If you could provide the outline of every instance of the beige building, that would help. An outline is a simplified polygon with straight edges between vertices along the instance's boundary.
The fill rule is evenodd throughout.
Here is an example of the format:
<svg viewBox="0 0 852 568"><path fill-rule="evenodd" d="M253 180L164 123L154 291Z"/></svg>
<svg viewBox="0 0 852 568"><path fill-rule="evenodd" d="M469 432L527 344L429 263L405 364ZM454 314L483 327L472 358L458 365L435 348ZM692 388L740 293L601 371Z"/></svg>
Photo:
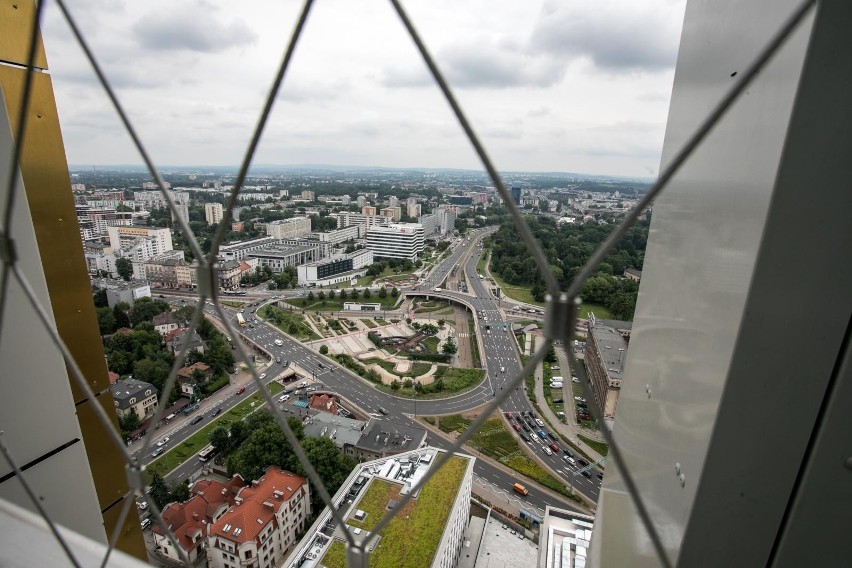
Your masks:
<svg viewBox="0 0 852 568"><path fill-rule="evenodd" d="M310 218L306 217L292 217L294 218L273 221L266 224L266 230L267 236L271 236L276 240L281 240L293 238L311 233L311 225Z"/></svg>
<svg viewBox="0 0 852 568"><path fill-rule="evenodd" d="M260 479L239 491L234 499L234 504L214 523L208 526L208 567L213 568L233 568L238 567L269 568L277 566L291 548L297 544L297 537L306 527L306 522L310 514L310 492L307 478L270 466Z"/></svg>
<svg viewBox="0 0 852 568"><path fill-rule="evenodd" d="M157 389L149 383L132 379L126 379L110 385L117 415L122 418L134 411L141 422L155 413L157 402Z"/></svg>
<svg viewBox="0 0 852 568"><path fill-rule="evenodd" d="M381 216L390 218L395 221L399 221L401 218L401 208L397 206L392 207L381 208Z"/></svg>
<svg viewBox="0 0 852 568"><path fill-rule="evenodd" d="M407 208L407 216L411 218L419 218L422 213L422 209L421 205L416 203L412 203L409 201Z"/></svg>
<svg viewBox="0 0 852 568"><path fill-rule="evenodd" d="M206 203L204 208L205 210L205 217L208 225L212 225L217 224L222 221L223 215L223 208L222 204L218 203Z"/></svg>
<svg viewBox="0 0 852 568"><path fill-rule="evenodd" d="M361 211L362 215L374 216L378 213L376 207L368 205L366 205L362 207Z"/></svg>

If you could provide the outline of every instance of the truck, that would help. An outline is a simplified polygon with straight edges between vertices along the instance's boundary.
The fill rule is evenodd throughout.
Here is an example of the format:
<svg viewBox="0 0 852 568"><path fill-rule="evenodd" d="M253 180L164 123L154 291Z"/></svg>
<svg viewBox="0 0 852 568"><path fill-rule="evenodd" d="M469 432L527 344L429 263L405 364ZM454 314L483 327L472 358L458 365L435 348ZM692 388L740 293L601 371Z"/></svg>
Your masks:
<svg viewBox="0 0 852 568"><path fill-rule="evenodd" d="M243 317L242 313L237 313L237 320L239 325L241 326L245 326L246 322L244 317Z"/></svg>
<svg viewBox="0 0 852 568"><path fill-rule="evenodd" d="M512 487L515 492L521 495L525 496L529 494L528 490L525 487L519 483L515 483Z"/></svg>

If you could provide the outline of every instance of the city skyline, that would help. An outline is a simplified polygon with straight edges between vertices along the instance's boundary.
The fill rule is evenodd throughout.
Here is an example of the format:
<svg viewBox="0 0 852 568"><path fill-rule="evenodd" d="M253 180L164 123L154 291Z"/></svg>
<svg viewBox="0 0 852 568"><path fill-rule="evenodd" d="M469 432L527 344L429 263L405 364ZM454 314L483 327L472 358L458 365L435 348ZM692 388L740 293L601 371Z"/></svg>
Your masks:
<svg viewBox="0 0 852 568"><path fill-rule="evenodd" d="M651 177L657 174L684 6L683 0L638 3L616 2L559 6L552 2L457 6L446 3L404 5L500 171L583 172L592 175ZM73 12L156 164L239 164L301 4L292 1L279 5L251 4L234 13L212 1L178 9L128 4L107 10L94 2L73 6ZM253 162L267 164L343 164L359 167L481 169L478 160L389 4L349 5L337 2L319 2L314 6ZM44 17L44 38L70 164L132 164L141 162L56 9L48 5Z"/></svg>

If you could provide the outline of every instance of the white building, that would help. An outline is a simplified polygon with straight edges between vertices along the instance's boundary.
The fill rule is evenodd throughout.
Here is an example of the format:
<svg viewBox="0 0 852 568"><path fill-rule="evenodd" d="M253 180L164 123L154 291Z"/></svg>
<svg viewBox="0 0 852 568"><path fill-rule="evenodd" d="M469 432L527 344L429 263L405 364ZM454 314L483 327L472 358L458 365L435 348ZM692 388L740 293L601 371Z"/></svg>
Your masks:
<svg viewBox="0 0 852 568"><path fill-rule="evenodd" d="M373 251L368 249L362 249L349 254L339 255L319 261L297 266L298 284L302 286L315 286L320 285L325 286L349 281L366 273L366 268L373 263Z"/></svg>
<svg viewBox="0 0 852 568"><path fill-rule="evenodd" d="M175 203L175 207L171 214L173 223L179 218L183 220L187 225L189 222L189 211L187 203Z"/></svg>
<svg viewBox="0 0 852 568"><path fill-rule="evenodd" d="M369 534L358 526L365 522L374 525L377 519L368 519L369 514L361 508L361 503L380 500L378 509L382 512L397 505L398 500L414 491L411 499L405 507L405 518L398 514L390 523L369 545L370 565L399 566L420 566L432 568L454 568L457 564L463 548L464 535L470 514L470 500L475 457L459 454L451 456L440 471L421 487L414 489L444 451L431 447L420 449L362 463L350 474L333 498L333 502L341 504L341 514L349 530L357 541L363 541ZM322 530L332 521L330 510L325 508L284 564L286 568L324 565L323 560L331 548L345 546L338 529L333 534ZM401 528L396 523L406 526L412 523L440 532L440 539L432 550L418 550L418 553L428 552L431 559L428 563L416 563L408 554L414 546L381 546L385 532ZM438 497L439 492L427 490L434 483L443 485L447 492ZM399 496L391 499L390 493ZM422 535L410 535L414 539Z"/></svg>
<svg viewBox="0 0 852 568"><path fill-rule="evenodd" d="M109 237L110 245L114 251L127 249L140 237L149 238L153 238L152 248L153 254L159 254L173 250L171 231L167 228L152 228L132 226L112 226L107 228L107 233Z"/></svg>
<svg viewBox="0 0 852 568"><path fill-rule="evenodd" d="M232 506L213 524L208 526L208 567L213 568L234 568L238 567L271 568L278 565L288 550L297 543L296 537L304 528L310 513L310 492L307 478L270 466L260 479L239 491Z"/></svg>
<svg viewBox="0 0 852 568"><path fill-rule="evenodd" d="M132 307L136 300L143 297L151 297L151 291L150 287L147 283L138 281L132 281L116 285L109 285L106 290L108 305L112 307L121 302L126 303Z"/></svg>
<svg viewBox="0 0 852 568"><path fill-rule="evenodd" d="M364 231L362 227L357 225L346 227L327 232L313 233L313 234L320 242L327 242L333 245L350 240L361 238Z"/></svg>
<svg viewBox="0 0 852 568"><path fill-rule="evenodd" d="M273 237L277 240L293 238L309 234L311 231L311 223L309 217L295 217L293 218L273 221L266 224L266 230L267 236Z"/></svg>
<svg viewBox="0 0 852 568"><path fill-rule="evenodd" d="M593 531L594 517L559 508L552 507L547 505L540 528L538 566L586 566L589 546Z"/></svg>
<svg viewBox="0 0 852 568"><path fill-rule="evenodd" d="M220 246L218 256L218 260L222 261L229 260L234 260L241 261L246 259L249 253L275 243L276 239L273 237L262 237L250 240L234 242Z"/></svg>
<svg viewBox="0 0 852 568"><path fill-rule="evenodd" d="M376 258L390 258L414 260L423 251L424 229L422 225L415 223L407 223L403 224L392 224L386 227L372 227L367 232L367 248L373 251Z"/></svg>
<svg viewBox="0 0 852 568"><path fill-rule="evenodd" d="M375 226L386 226L390 224L391 218L374 215L366 215L362 213L344 212L332 214L337 220L337 228L339 229L353 226L357 226L361 227L365 230Z"/></svg>
<svg viewBox="0 0 852 568"><path fill-rule="evenodd" d="M420 204L416 203L411 203L410 198L407 207L407 216L410 218L417 218L421 216L422 208Z"/></svg>
<svg viewBox="0 0 852 568"><path fill-rule="evenodd" d="M222 204L218 203L206 203L204 207L205 211L205 218L208 225L214 225L220 223L223 217L223 208Z"/></svg>

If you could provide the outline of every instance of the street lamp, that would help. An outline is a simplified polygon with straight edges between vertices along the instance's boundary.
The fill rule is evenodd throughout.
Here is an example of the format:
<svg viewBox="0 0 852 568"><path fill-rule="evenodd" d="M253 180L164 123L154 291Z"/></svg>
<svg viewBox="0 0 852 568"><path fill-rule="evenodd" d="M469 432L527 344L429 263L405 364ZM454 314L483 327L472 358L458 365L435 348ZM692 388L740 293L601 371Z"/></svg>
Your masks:
<svg viewBox="0 0 852 568"><path fill-rule="evenodd" d="M416 406L417 398L418 391L417 388L419 385L419 381L415 380L414 401L414 415L416 420L417 414L417 410Z"/></svg>

